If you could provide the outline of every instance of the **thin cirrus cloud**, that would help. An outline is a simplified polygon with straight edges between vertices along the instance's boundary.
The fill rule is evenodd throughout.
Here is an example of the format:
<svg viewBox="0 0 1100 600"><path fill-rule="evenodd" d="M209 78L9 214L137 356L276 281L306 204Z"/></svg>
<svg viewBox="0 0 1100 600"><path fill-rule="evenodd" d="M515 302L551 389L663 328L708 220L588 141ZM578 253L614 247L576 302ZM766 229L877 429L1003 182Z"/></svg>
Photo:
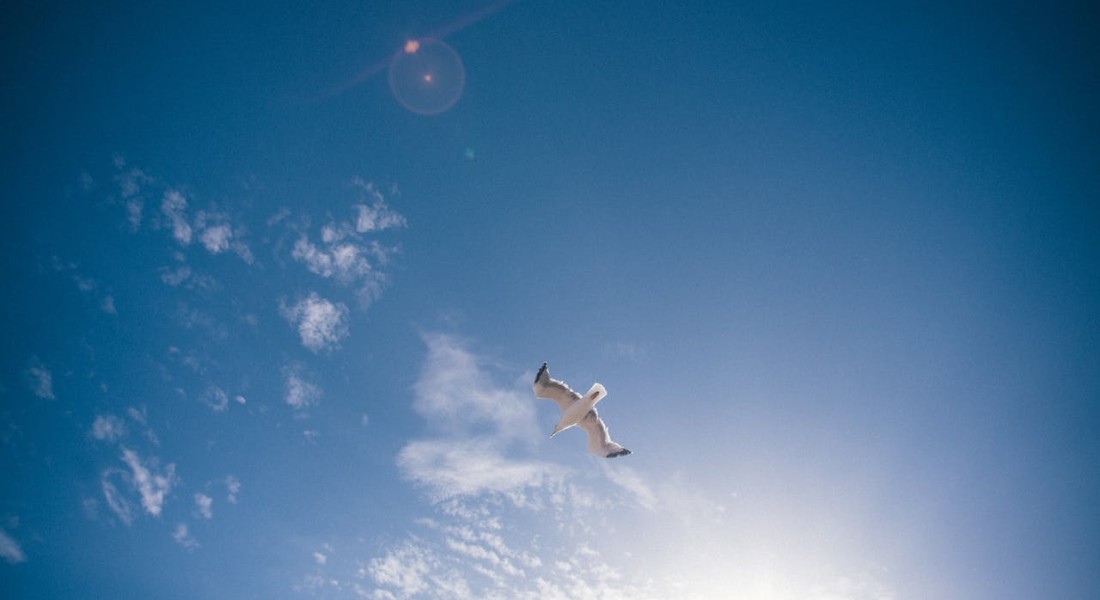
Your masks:
<svg viewBox="0 0 1100 600"><path fill-rule="evenodd" d="M25 375L30 391L37 397L44 399L52 400L56 398L54 393L53 384L53 376L50 370L37 356L33 356L30 360Z"/></svg>
<svg viewBox="0 0 1100 600"><path fill-rule="evenodd" d="M15 540L4 530L0 528L0 557L10 564L18 564L26 561L25 553L19 543Z"/></svg>

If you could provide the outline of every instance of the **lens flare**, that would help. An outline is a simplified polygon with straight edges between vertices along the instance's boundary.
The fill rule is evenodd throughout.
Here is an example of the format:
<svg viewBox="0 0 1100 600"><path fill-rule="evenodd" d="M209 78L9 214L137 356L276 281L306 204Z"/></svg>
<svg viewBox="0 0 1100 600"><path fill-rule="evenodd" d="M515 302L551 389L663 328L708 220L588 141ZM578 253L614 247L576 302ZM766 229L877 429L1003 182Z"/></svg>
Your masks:
<svg viewBox="0 0 1100 600"><path fill-rule="evenodd" d="M425 115L436 115L449 109L460 99L465 83L465 70L460 57L449 45L436 39L422 38L406 42L401 52L395 54L389 67L388 79L391 90L397 100L406 108L415 113Z"/></svg>

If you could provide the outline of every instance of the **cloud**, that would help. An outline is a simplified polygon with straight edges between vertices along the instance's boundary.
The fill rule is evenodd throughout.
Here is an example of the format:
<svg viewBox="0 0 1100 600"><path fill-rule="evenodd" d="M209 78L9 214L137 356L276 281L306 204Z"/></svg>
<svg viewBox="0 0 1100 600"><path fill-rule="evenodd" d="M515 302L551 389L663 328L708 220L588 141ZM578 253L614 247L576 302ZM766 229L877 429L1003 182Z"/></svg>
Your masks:
<svg viewBox="0 0 1100 600"><path fill-rule="evenodd" d="M228 250L233 236L232 229L228 224L219 224L205 228L200 235L200 241L203 245L210 253L217 254Z"/></svg>
<svg viewBox="0 0 1100 600"><path fill-rule="evenodd" d="M519 543L544 556L545 560L533 553L515 550L493 531L471 524L447 525L424 519L420 524L430 528L431 538L413 535L368 562L357 576L376 586L367 597L382 598L530 599L609 598L636 599L680 597L667 585L640 574L629 578L606 561L600 553L585 542L546 546L547 535L518 538Z"/></svg>
<svg viewBox="0 0 1100 600"><path fill-rule="evenodd" d="M128 482L129 478L125 472L117 469L110 469L101 474L101 486L104 498L108 506L124 525L130 525L133 520L133 509L131 504L119 490L111 480L112 477L120 478Z"/></svg>
<svg viewBox="0 0 1100 600"><path fill-rule="evenodd" d="M212 519L213 517L212 508L213 498L202 493L195 493L194 499L200 515L205 519Z"/></svg>
<svg viewBox="0 0 1100 600"><path fill-rule="evenodd" d="M429 550L411 542L406 543L388 551L383 557L372 559L367 567L367 572L376 584L392 588L403 597L411 597L426 591L435 584L430 580L432 572L436 570L439 561Z"/></svg>
<svg viewBox="0 0 1100 600"><path fill-rule="evenodd" d="M174 239L182 245L187 246L192 242L192 229L187 220L185 212L188 205L187 201L181 193L175 190L170 189L165 192L161 206L161 211L169 220Z"/></svg>
<svg viewBox="0 0 1100 600"><path fill-rule="evenodd" d="M497 442L487 439L438 439L414 441L408 444L398 453L397 464L405 477L430 489L436 501L452 497L485 493L513 494L529 486L539 486L548 481L560 479L565 470L545 462L516 460L505 456Z"/></svg>
<svg viewBox="0 0 1100 600"><path fill-rule="evenodd" d="M284 317L297 327L302 344L315 353L323 350L335 348L349 333L347 324L348 308L341 303L333 303L313 292L306 298L301 300L292 306L282 306L280 310Z"/></svg>
<svg viewBox="0 0 1100 600"><path fill-rule="evenodd" d="M150 515L159 516L168 493L175 482L174 464L166 465L164 474L155 473L145 466L136 452L123 447L122 459L131 470L131 479L133 487L140 493L142 506Z"/></svg>
<svg viewBox="0 0 1100 600"><path fill-rule="evenodd" d="M112 415L98 415L94 421L90 433L94 439L109 442L114 442L126 435L127 431L124 421Z"/></svg>
<svg viewBox="0 0 1100 600"><path fill-rule="evenodd" d="M520 453L508 451L514 446L528 444L536 435L534 406L530 394L519 387L504 387L496 384L485 367L485 361L468 350L460 339L450 335L429 333L422 336L428 350L428 355L415 386L414 408L437 434L434 438L410 441L398 454L397 465L406 478L428 489L435 501L484 493L504 494L516 502L523 502L523 488L544 486L565 476L565 470L551 463L521 458Z"/></svg>
<svg viewBox="0 0 1100 600"><path fill-rule="evenodd" d="M53 387L53 378L52 374L47 366L39 360L37 356L32 356L30 363L25 372L26 379L30 390L36 396L43 399L55 399Z"/></svg>
<svg viewBox="0 0 1100 600"><path fill-rule="evenodd" d="M396 249L384 246L376 240L368 239L367 234L375 234L384 230L405 226L405 218L389 208L381 194L373 185L357 179L354 183L360 190L364 202L369 199L370 204L362 203L354 205L355 218L346 220L327 223L320 228L320 243L315 243L307 233L301 233L292 247L291 258L305 265L310 272L324 278L331 278L344 285L355 286L357 299L365 309L379 297L387 279L382 270Z"/></svg>
<svg viewBox="0 0 1100 600"><path fill-rule="evenodd" d="M624 490L643 508L650 511L656 510L658 504L658 496L646 480L633 468L621 465L612 465L604 463L600 463L603 473L614 483Z"/></svg>
<svg viewBox="0 0 1100 600"><path fill-rule="evenodd" d="M135 232L139 230L141 226L144 206L143 200L136 198L131 198L126 202L127 220L130 226L131 231Z"/></svg>
<svg viewBox="0 0 1100 600"><path fill-rule="evenodd" d="M26 557L21 547L4 529L0 529L0 556L11 565L22 563L26 561Z"/></svg>
<svg viewBox="0 0 1100 600"><path fill-rule="evenodd" d="M186 265L181 265L174 269L167 267L161 268L161 280L170 286L177 287L186 281L192 274L192 268Z"/></svg>
<svg viewBox="0 0 1100 600"><path fill-rule="evenodd" d="M228 409L229 403L229 395L223 390L216 386L210 386L202 396L202 401L216 413L224 412Z"/></svg>
<svg viewBox="0 0 1100 600"><path fill-rule="evenodd" d="M427 360L415 385L414 409L435 426L467 434L487 425L493 436L508 440L529 438L537 434L535 424L535 408L529 388L506 388L494 384L481 359L468 350L458 337L442 334L424 334L423 338L428 350Z"/></svg>
<svg viewBox="0 0 1100 600"><path fill-rule="evenodd" d="M301 378L301 367L295 365L283 367L286 394L285 402L296 410L304 410L319 401L323 393L320 387Z"/></svg>
<svg viewBox="0 0 1100 600"><path fill-rule="evenodd" d="M641 508L647 511L662 510L660 496L638 471L600 462L598 468L580 471L530 456L537 434L535 402L530 392L530 372L508 385L499 384L489 362L454 335L423 334L428 354L414 389L413 409L424 418L432 435L405 443L395 460L402 476L427 491L438 518L417 520L418 524L430 530L426 536L416 532L369 561L359 576L375 586L366 597L383 598L647 598L682 597L668 583L634 573L629 578L587 542L606 530L610 508Z"/></svg>
<svg viewBox="0 0 1100 600"><path fill-rule="evenodd" d="M116 155L114 158L114 165L119 171L114 178L119 186L119 194L125 199L135 196L141 193L143 187L153 182L153 178L144 173L141 169L135 168L126 169L126 162L123 157Z"/></svg>
<svg viewBox="0 0 1100 600"><path fill-rule="evenodd" d="M227 501L232 504L236 504L238 500L238 495L241 489L241 483L234 475L227 476L225 481L227 490Z"/></svg>
<svg viewBox="0 0 1100 600"><path fill-rule="evenodd" d="M196 549L201 545L189 534L188 526L184 523L179 523L172 534L172 538L189 552Z"/></svg>
<svg viewBox="0 0 1100 600"><path fill-rule="evenodd" d="M246 263L251 265L254 261L254 257L248 245L242 240L243 234L241 229L233 227L227 214L215 211L199 211L195 218L195 227L199 231L198 236L199 241L204 248L212 254L220 254L231 250L235 253Z"/></svg>
<svg viewBox="0 0 1100 600"><path fill-rule="evenodd" d="M406 219L388 207L383 196L372 183L365 182L361 179L357 178L353 180L353 184L361 190L365 200L369 198L371 205L363 204L356 205L357 217L355 228L356 232L361 233L386 230L386 229L406 227Z"/></svg>

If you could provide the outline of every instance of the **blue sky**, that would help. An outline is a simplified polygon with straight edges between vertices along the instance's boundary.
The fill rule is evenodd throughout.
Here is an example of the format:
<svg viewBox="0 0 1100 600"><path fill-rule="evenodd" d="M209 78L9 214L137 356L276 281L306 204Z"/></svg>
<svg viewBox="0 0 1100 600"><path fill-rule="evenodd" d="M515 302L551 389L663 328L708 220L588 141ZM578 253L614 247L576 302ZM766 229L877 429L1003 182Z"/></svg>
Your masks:
<svg viewBox="0 0 1100 600"><path fill-rule="evenodd" d="M1100 174L1097 15L1080 4L881 3L437 2L145 3L4 5L3 12L4 217L0 234L6 305L0 378L0 586L21 598L751 598L756 599L1089 598L1100 588ZM631 456L609 461L588 455L579 430L548 439L558 409L532 396L530 382L543 360L572 387L607 386L600 413ZM432 116L409 110L391 89L388 67L409 41L435 35L461 59L461 77L445 62L438 80L464 83L453 105Z"/></svg>

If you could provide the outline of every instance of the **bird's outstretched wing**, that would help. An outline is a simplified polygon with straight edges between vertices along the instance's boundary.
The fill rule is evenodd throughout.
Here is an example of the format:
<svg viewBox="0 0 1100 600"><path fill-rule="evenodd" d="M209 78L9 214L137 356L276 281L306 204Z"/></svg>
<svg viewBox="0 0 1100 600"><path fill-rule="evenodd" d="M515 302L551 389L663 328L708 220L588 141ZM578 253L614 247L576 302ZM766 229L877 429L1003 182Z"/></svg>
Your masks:
<svg viewBox="0 0 1100 600"><path fill-rule="evenodd" d="M593 454L607 458L629 455L631 451L616 443L611 440L608 429L593 407L577 425L587 433L588 439L588 450Z"/></svg>
<svg viewBox="0 0 1100 600"><path fill-rule="evenodd" d="M581 395L576 392L563 382L551 378L548 369L547 364L543 363L537 374L533 384L534 393L536 397L551 400L555 402L563 412L574 402L581 399Z"/></svg>

